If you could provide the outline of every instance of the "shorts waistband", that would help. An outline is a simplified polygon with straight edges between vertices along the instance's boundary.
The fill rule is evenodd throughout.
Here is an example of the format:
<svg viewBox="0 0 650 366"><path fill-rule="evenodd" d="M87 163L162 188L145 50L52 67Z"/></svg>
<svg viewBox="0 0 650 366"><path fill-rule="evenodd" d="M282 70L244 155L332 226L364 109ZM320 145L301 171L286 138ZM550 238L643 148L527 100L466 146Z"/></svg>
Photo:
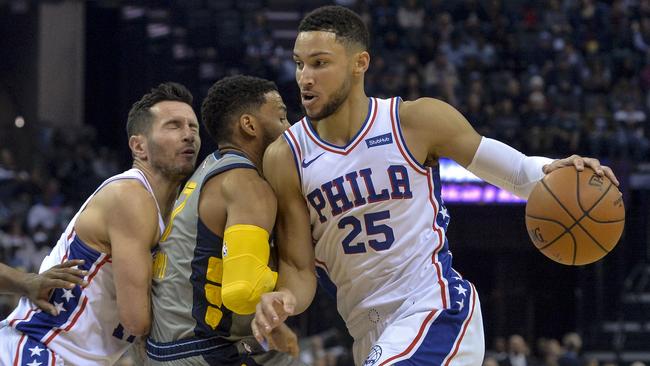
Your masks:
<svg viewBox="0 0 650 366"><path fill-rule="evenodd" d="M152 359L158 361L171 361L201 355L207 352L213 352L221 349L225 350L233 346L232 342L218 336L205 338L194 337L170 342L156 342L147 338L146 349L147 355Z"/></svg>

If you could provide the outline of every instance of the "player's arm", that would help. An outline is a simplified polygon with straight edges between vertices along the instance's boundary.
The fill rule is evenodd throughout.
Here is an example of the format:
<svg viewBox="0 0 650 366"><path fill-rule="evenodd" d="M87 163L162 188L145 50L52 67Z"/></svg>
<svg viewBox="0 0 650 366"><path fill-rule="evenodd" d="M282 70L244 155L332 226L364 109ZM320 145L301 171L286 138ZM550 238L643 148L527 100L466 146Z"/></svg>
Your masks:
<svg viewBox="0 0 650 366"><path fill-rule="evenodd" d="M226 222L224 228L223 271L221 292L223 304L228 308L239 314L253 314L262 294L274 290L277 274L268 267L270 251L269 238L275 221L276 211L276 200L271 187L254 169L234 169L224 173L220 180L212 179L206 183L201 193L200 216L209 227L219 226L219 222L209 222L219 220L219 210L226 209ZM219 196L219 182L221 194Z"/></svg>
<svg viewBox="0 0 650 366"><path fill-rule="evenodd" d="M290 291L296 298L294 314L303 313L311 303L315 294L317 284L315 275L314 260L315 255L312 240L309 212L304 198L302 194L298 175L290 148L282 136L267 148L264 158L264 175L275 192L278 202L278 216L276 222L276 237L279 254L279 277L276 287L277 291Z"/></svg>
<svg viewBox="0 0 650 366"><path fill-rule="evenodd" d="M555 161L545 157L527 156L513 148L496 140L480 136L460 112L447 103L432 98L422 98L412 102L405 102L400 109L400 119L406 124L409 131L420 131L416 133L411 133L409 137L416 141L415 146L421 146L427 159L437 159L441 157L451 158L484 180L521 197L527 198L534 186L544 175L562 166L575 165L578 170L582 170L586 164L600 174L605 174L616 182L613 172L607 167L601 166L597 159L585 158L576 155Z"/></svg>
<svg viewBox="0 0 650 366"><path fill-rule="evenodd" d="M301 313L310 305L314 297L316 289L316 281L314 265L314 251L312 243L311 230L308 210L301 192L299 180L290 149L282 136L267 148L264 158L264 175L276 194L278 205L278 216L276 222L276 242L279 253L279 275L275 292L264 294L257 306L255 318L251 324L254 336L261 342L265 339L269 339L273 329L281 325L288 316Z"/></svg>
<svg viewBox="0 0 650 366"><path fill-rule="evenodd" d="M86 285L84 278L87 272L74 267L84 264L84 260L70 260L58 265L56 265L39 274L31 273L27 273L13 268L0 262L0 293L9 293L16 294L28 297L37 306L53 315L58 315L58 312L54 306L48 302L51 290L58 288L72 288L76 285Z"/></svg>
<svg viewBox="0 0 650 366"><path fill-rule="evenodd" d="M115 285L118 312L120 322L128 333L138 336L148 334L151 323L151 311L150 294L152 266L151 248L157 241L160 235L158 222L157 209L155 202L150 194L139 182L129 180L114 183L105 188L107 195L102 202L105 206L106 221L108 236L111 246L113 273Z"/></svg>

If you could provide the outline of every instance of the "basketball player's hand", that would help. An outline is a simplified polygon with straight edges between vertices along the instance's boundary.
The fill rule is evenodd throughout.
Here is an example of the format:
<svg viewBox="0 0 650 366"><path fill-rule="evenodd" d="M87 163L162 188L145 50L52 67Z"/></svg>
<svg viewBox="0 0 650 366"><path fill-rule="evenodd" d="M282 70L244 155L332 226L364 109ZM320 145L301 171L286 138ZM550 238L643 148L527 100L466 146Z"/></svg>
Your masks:
<svg viewBox="0 0 650 366"><path fill-rule="evenodd" d="M611 180L618 187L619 182L612 170L608 167L600 164L599 160L594 158L582 157L578 155L572 155L572 156L562 159L555 160L550 164L544 166L543 171L546 175L553 171L562 167L569 166L574 166L579 171L583 171L585 166L591 168L600 176L605 176Z"/></svg>
<svg viewBox="0 0 650 366"><path fill-rule="evenodd" d="M84 279L88 272L74 267L84 264L84 260L70 260L52 267L43 273L37 274L28 274L25 279L24 283L25 295L36 305L43 310L55 316L59 314L56 308L48 301L52 290L57 288L72 289L77 285L84 286L88 283Z"/></svg>
<svg viewBox="0 0 650 366"><path fill-rule="evenodd" d="M293 315L295 310L296 300L295 296L290 291L277 291L263 294L259 303L257 303L255 317L251 324L253 334L259 343L263 343L265 339L269 339L271 331L284 323L288 316Z"/></svg>
<svg viewBox="0 0 650 366"><path fill-rule="evenodd" d="M271 331L268 341L269 348L290 354L294 357L298 357L299 351L298 339L296 335L286 324L282 323L281 325Z"/></svg>

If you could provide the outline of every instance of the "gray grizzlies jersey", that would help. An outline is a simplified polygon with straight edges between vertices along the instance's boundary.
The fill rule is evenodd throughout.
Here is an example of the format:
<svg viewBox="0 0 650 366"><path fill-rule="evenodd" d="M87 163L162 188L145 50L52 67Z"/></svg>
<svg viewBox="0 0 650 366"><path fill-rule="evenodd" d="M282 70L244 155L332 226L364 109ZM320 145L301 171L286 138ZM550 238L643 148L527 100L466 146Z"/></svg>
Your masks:
<svg viewBox="0 0 650 366"><path fill-rule="evenodd" d="M177 365L254 365L258 364L273 365L299 365L291 356L273 351L265 353L252 336L250 323L254 315L243 316L235 314L222 304L221 293L223 239L211 231L200 219L198 213L199 198L203 185L211 178L228 170L238 168L256 169L252 162L242 155L229 152L221 155L217 151L205 159L185 185L174 206L169 225L163 235L154 261L152 293L153 323L146 347L148 356L152 364Z"/></svg>
<svg viewBox="0 0 650 366"><path fill-rule="evenodd" d="M158 342L167 342L196 336L209 337L217 335L224 337L249 335L252 316L237 316L222 305L221 296L222 256L222 239L207 228L198 217L199 196L204 182L220 173L235 168L256 168L246 157L229 153L219 157L216 152L208 156L189 179L175 203L170 222L161 239L159 251L154 258L152 294L153 321L150 338Z"/></svg>

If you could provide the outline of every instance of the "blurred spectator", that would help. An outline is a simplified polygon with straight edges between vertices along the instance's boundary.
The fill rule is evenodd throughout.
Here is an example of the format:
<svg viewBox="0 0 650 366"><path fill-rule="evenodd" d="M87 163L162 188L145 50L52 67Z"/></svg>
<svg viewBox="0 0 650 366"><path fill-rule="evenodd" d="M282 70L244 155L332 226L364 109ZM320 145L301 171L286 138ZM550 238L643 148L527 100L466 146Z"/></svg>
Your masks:
<svg viewBox="0 0 650 366"><path fill-rule="evenodd" d="M12 152L7 148L2 148L0 151L0 181L13 179L17 175L15 161Z"/></svg>
<svg viewBox="0 0 650 366"><path fill-rule="evenodd" d="M507 143L516 148L521 150L522 146L521 141L521 121L519 116L515 111L512 99L506 98L499 102L496 108L494 119L491 122L491 131L493 131L494 137L499 140Z"/></svg>
<svg viewBox="0 0 650 366"><path fill-rule="evenodd" d="M545 152L549 151L549 131L548 129L550 117L547 111L547 103L545 95L539 91L535 91L530 94L528 104L528 111L523 117L523 126L527 132L526 141L529 154L542 154Z"/></svg>
<svg viewBox="0 0 650 366"><path fill-rule="evenodd" d="M593 156L606 157L610 158L614 157L616 150L612 119L604 103L595 103L593 107L586 116L586 122L585 129L587 136L588 149L589 155Z"/></svg>
<svg viewBox="0 0 650 366"><path fill-rule="evenodd" d="M41 196L37 203L32 206L29 211L27 217L27 225L30 230L34 230L38 227L48 230L58 228L59 218L57 215L61 208L64 198L60 191L60 185L56 179L50 179L47 183Z"/></svg>
<svg viewBox="0 0 650 366"><path fill-rule="evenodd" d="M505 337L499 336L494 338L493 345L493 349L486 349L486 358L493 358L496 362L500 363L506 359L508 355L507 350L507 343Z"/></svg>
<svg viewBox="0 0 650 366"><path fill-rule="evenodd" d="M581 124L576 112L572 112L560 107L555 112L550 121L549 136L550 149L553 151L562 151L570 154L577 153L580 143Z"/></svg>
<svg viewBox="0 0 650 366"><path fill-rule="evenodd" d="M30 237L26 234L23 228L22 221L17 217L13 217L7 225L0 232L0 246L2 249L2 261L12 266L19 268L26 268L28 267L18 264L15 260L15 253L22 248L30 248L34 247L34 244Z"/></svg>
<svg viewBox="0 0 650 366"><path fill-rule="evenodd" d="M559 361L559 366L581 366L583 361L580 354L582 347L582 338L576 332L572 332L564 335L562 342L564 349L564 353L560 356Z"/></svg>
<svg viewBox="0 0 650 366"><path fill-rule="evenodd" d="M559 360L561 355L563 351L561 347L559 342L555 339L545 339L541 344L541 366L559 366Z"/></svg>
<svg viewBox="0 0 650 366"><path fill-rule="evenodd" d="M534 366L538 364L535 359L531 357L528 345L522 336L515 334L509 337L508 342L508 354L506 358L499 363L500 366Z"/></svg>
<svg viewBox="0 0 650 366"><path fill-rule="evenodd" d="M649 145L648 139L645 135L646 113L635 105L633 101L628 101L623 104L622 108L614 112L614 121L616 122L617 138L617 143L623 158L629 157L634 161L641 161L646 158Z"/></svg>
<svg viewBox="0 0 650 366"><path fill-rule="evenodd" d="M399 26L405 33L409 46L413 47L417 47L420 37L420 32L423 26L425 15L424 8L421 7L418 0L408 0L400 3L397 10L397 22Z"/></svg>
<svg viewBox="0 0 650 366"><path fill-rule="evenodd" d="M452 104L456 104L457 102L455 94L455 90L459 83L457 71L455 66L449 62L447 56L441 52L436 55L436 58L425 65L424 73L425 89L427 91L432 95L437 96L446 101Z"/></svg>

